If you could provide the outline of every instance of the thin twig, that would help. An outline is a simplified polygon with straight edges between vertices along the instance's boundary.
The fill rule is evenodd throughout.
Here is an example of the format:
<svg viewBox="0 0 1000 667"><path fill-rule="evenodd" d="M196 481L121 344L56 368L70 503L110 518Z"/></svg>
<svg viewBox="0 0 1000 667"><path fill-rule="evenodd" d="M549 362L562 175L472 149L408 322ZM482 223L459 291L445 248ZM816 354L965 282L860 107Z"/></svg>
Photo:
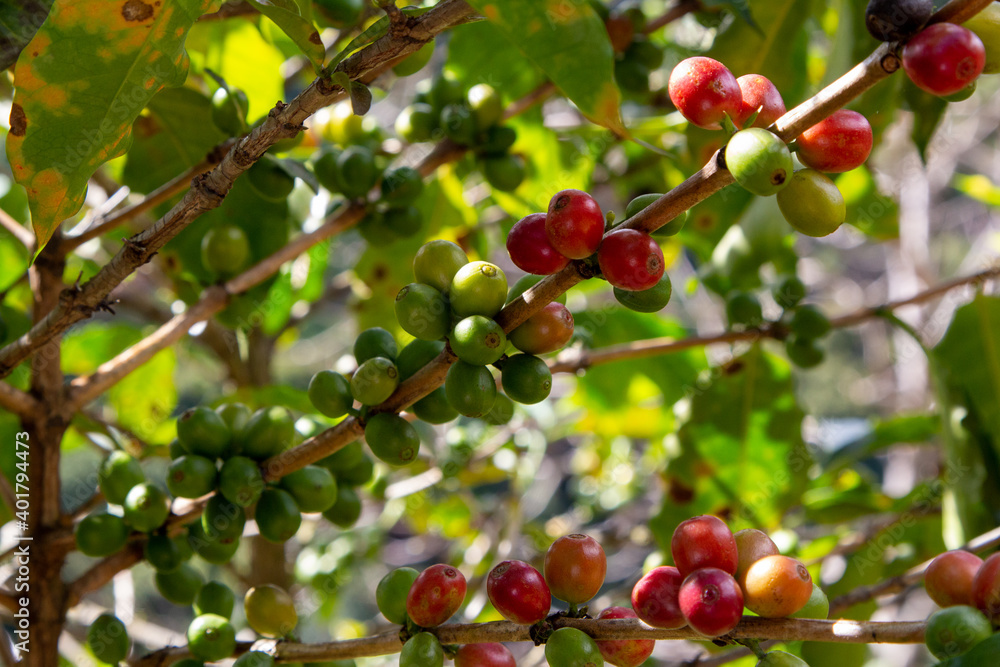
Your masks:
<svg viewBox="0 0 1000 667"><path fill-rule="evenodd" d="M650 34L692 12L700 11L704 8L699 0L679 0L675 4L662 15L647 22L643 29L643 33Z"/></svg>
<svg viewBox="0 0 1000 667"><path fill-rule="evenodd" d="M39 407L37 400L33 397L25 392L16 388L5 382L0 381L0 406L13 414L23 417L33 414Z"/></svg>
<svg viewBox="0 0 1000 667"><path fill-rule="evenodd" d="M32 231L23 226L5 211L0 208L0 226L10 233L13 237L27 249L32 252L35 244L35 237Z"/></svg>

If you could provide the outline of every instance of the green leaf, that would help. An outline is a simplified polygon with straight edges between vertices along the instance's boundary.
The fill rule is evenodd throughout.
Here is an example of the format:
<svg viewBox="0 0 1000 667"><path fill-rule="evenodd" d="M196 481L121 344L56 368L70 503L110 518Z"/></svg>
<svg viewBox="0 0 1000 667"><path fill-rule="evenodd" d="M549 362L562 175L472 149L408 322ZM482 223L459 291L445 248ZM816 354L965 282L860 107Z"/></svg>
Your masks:
<svg viewBox="0 0 1000 667"><path fill-rule="evenodd" d="M905 81L903 91L905 100L909 109L913 114L914 121L911 131L911 137L920 153L922 159L926 164L928 147L943 118L948 106L948 102L940 97L924 92L910 82Z"/></svg>
<svg viewBox="0 0 1000 667"><path fill-rule="evenodd" d="M993 183L988 176L980 174L972 175L956 174L953 181L953 185L956 189L974 199L990 206L1000 206L1000 188Z"/></svg>
<svg viewBox="0 0 1000 667"><path fill-rule="evenodd" d="M678 433L680 450L676 458L669 462L666 472L668 488L661 511L651 522L658 540L669 545L669 536L680 521L697 514L710 513L725 517L734 528L752 526L765 530L779 526L784 512L799 500L812 460L801 437L803 413L797 402L788 363L755 345L749 352L699 378L691 389L690 415Z"/></svg>
<svg viewBox="0 0 1000 667"><path fill-rule="evenodd" d="M107 361L142 339L142 332L133 326L119 324L92 323L82 327L71 330L63 340L61 356L63 371L71 375L86 375L94 372L100 364Z"/></svg>
<svg viewBox="0 0 1000 667"><path fill-rule="evenodd" d="M4 70L14 64L23 48L34 35L45 19L52 4L52 0L7 0L0 4L0 70Z"/></svg>
<svg viewBox="0 0 1000 667"><path fill-rule="evenodd" d="M133 124L134 143L128 152L121 182L135 192L148 193L204 159L209 150L227 137L211 122L211 103L207 97L187 87L163 90L150 101L146 111Z"/></svg>
<svg viewBox="0 0 1000 667"><path fill-rule="evenodd" d="M168 348L158 353L150 360L127 376L107 393L109 404L116 410L118 422L144 440L157 444L165 444L173 438L175 431L174 423L169 418L177 404L177 392L173 378L176 361L175 350Z"/></svg>
<svg viewBox="0 0 1000 667"><path fill-rule="evenodd" d="M592 121L622 136L627 136L620 114L621 96L614 78L614 55L604 24L588 3L528 0L470 0L470 4L488 19L491 25L526 55L528 59L545 72L555 85Z"/></svg>
<svg viewBox="0 0 1000 667"><path fill-rule="evenodd" d="M451 34L448 44L448 68L462 81L487 81L508 100L517 99L529 93L543 80L544 74L513 44L487 22L478 22L457 27Z"/></svg>
<svg viewBox="0 0 1000 667"><path fill-rule="evenodd" d="M132 140L132 122L151 98L164 87L181 85L186 77L188 60L183 41L193 22L210 6L209 0L181 0L157 5L139 0L57 0L47 19L21 54L14 70L15 89L6 152L17 182L26 188L39 247L44 246L62 221L78 212L84 202L88 179L100 165L126 152Z"/></svg>
<svg viewBox="0 0 1000 667"><path fill-rule="evenodd" d="M312 22L310 17L302 15L299 5L293 0L247 0L250 4L257 8L261 13L273 21L302 51L313 64L317 71L322 69L325 58L325 48L318 32Z"/></svg>

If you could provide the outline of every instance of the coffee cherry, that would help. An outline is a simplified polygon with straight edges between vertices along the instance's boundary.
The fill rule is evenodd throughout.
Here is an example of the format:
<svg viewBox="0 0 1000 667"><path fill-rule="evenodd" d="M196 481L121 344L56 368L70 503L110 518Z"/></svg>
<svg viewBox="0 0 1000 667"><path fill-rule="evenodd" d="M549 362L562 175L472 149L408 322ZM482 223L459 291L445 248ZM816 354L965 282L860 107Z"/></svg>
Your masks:
<svg viewBox="0 0 1000 667"><path fill-rule="evenodd" d="M490 411L497 397L496 383L490 371L484 366L474 365L461 361L456 361L448 370L444 385L447 398L452 407L461 414L468 417L482 417Z"/></svg>
<svg viewBox="0 0 1000 667"><path fill-rule="evenodd" d="M933 12L934 8L932 0L870 0L866 9L865 24L869 33L878 41L900 41L909 37L926 24Z"/></svg>
<svg viewBox="0 0 1000 667"><path fill-rule="evenodd" d="M437 118L431 105L423 103L415 103L403 109L395 122L395 130L406 142L416 143L432 140L434 130L437 124Z"/></svg>
<svg viewBox="0 0 1000 667"><path fill-rule="evenodd" d="M570 627L561 627L551 634L546 643L544 651L546 662L551 667L603 667L604 661L596 642L589 636L581 630Z"/></svg>
<svg viewBox="0 0 1000 667"><path fill-rule="evenodd" d="M400 206L393 206L382 213L382 221L386 228L399 238L408 238L414 236L419 231L423 221L423 215L417 207L412 205L402 205Z"/></svg>
<svg viewBox="0 0 1000 667"><path fill-rule="evenodd" d="M252 629L263 636L276 638L286 636L292 632L298 623L298 616L291 596L283 589L271 584L265 584L248 589L244 599L244 607L247 623Z"/></svg>
<svg viewBox="0 0 1000 667"><path fill-rule="evenodd" d="M722 520L710 515L701 515L681 522L674 531L671 541L671 552L676 566L682 575L686 576L695 570L702 568L717 568L731 574L736 572L738 561L737 545L730 529Z"/></svg>
<svg viewBox="0 0 1000 667"><path fill-rule="evenodd" d="M210 581L203 585L197 595L193 606L196 615L211 613L227 618L231 618L235 603L235 595L229 587L217 581Z"/></svg>
<svg viewBox="0 0 1000 667"><path fill-rule="evenodd" d="M902 58L903 68L912 82L927 93L941 96L956 93L967 86L980 75L985 65L985 47L979 37L969 29L950 23L938 23L924 29L910 40L903 49Z"/></svg>
<svg viewBox="0 0 1000 667"><path fill-rule="evenodd" d="M730 327L738 326L751 327L760 326L763 321L762 306L755 295L745 292L735 292L726 300L726 309L727 319Z"/></svg>
<svg viewBox="0 0 1000 667"><path fill-rule="evenodd" d="M481 315L490 319L501 310L506 301L507 289L506 277L503 271L495 265L484 261L477 261L467 264L458 270L452 281L449 294L451 309L454 314L461 317Z"/></svg>
<svg viewBox="0 0 1000 667"><path fill-rule="evenodd" d="M583 259L593 254L601 244L604 232L605 218L597 202L588 194L579 190L568 189L556 193L550 201L545 220L545 232L553 248L559 253L571 259Z"/></svg>
<svg viewBox="0 0 1000 667"><path fill-rule="evenodd" d="M262 460L277 454L290 445L295 436L294 419L286 408L277 406L262 408L254 412L236 439L241 445L241 449L238 453L253 459Z"/></svg>
<svg viewBox="0 0 1000 667"><path fill-rule="evenodd" d="M221 416L233 434L239 433L245 426L252 415L250 408L244 404L238 403L224 403L216 407L215 412Z"/></svg>
<svg viewBox="0 0 1000 667"><path fill-rule="evenodd" d="M500 643L488 642L460 646L454 657L455 667L516 667L516 662L509 649Z"/></svg>
<svg viewBox="0 0 1000 667"><path fill-rule="evenodd" d="M247 181L253 191L262 199L269 202L282 202L290 195L295 185L295 179L279 161L269 155L265 155L248 169L246 175Z"/></svg>
<svg viewBox="0 0 1000 667"><path fill-rule="evenodd" d="M800 338L817 339L826 335L831 329L830 321L816 306L808 304L797 307L789 324L790 330Z"/></svg>
<svg viewBox="0 0 1000 667"><path fill-rule="evenodd" d="M315 374L308 385L308 394L311 404L322 414L331 418L338 418L344 416L353 406L353 397L350 386L350 381L341 374L326 369Z"/></svg>
<svg viewBox="0 0 1000 667"><path fill-rule="evenodd" d="M452 421L460 415L447 399L447 394L443 386L436 388L430 393L411 405L410 411L422 421L432 424L444 424Z"/></svg>
<svg viewBox="0 0 1000 667"><path fill-rule="evenodd" d="M958 605L937 611L928 618L925 633L925 642L929 651L938 659L943 660L965 654L979 643L990 637L994 631L988 618L979 610L966 605Z"/></svg>
<svg viewBox="0 0 1000 667"><path fill-rule="evenodd" d="M408 166L403 166L394 169L388 170L383 174L381 185L382 198L393 206L405 206L413 203L419 196L423 189L423 179L418 170Z"/></svg>
<svg viewBox="0 0 1000 667"><path fill-rule="evenodd" d="M385 618L392 623L399 625L405 624L406 618L406 598L412 585L419 575L418 571L409 567L401 567L391 571L382 578L376 588L376 600L378 608Z"/></svg>
<svg viewBox="0 0 1000 667"><path fill-rule="evenodd" d="M188 533L186 541L192 552L207 562L215 564L222 564L230 561L239 548L240 538L230 538L222 540L218 540L211 538L206 534L200 521L196 521L189 526ZM177 604L191 604L188 602L181 602Z"/></svg>
<svg viewBox="0 0 1000 667"><path fill-rule="evenodd" d="M502 328L492 319L479 315L472 315L459 321L452 330L449 340L452 350L461 360L474 365L488 365L497 361L504 353L507 343L507 338Z"/></svg>
<svg viewBox="0 0 1000 667"><path fill-rule="evenodd" d="M356 339L353 348L353 353L357 363L361 364L374 357L383 357L394 361L398 353L398 349L395 339L391 333L380 327L374 327L361 332Z"/></svg>
<svg viewBox="0 0 1000 667"><path fill-rule="evenodd" d="M325 468L315 465L308 465L283 477L279 483L281 487L292 495L300 511L304 513L316 513L328 510L337 500L337 483L332 473Z"/></svg>
<svg viewBox="0 0 1000 667"><path fill-rule="evenodd" d="M466 96L466 101L474 116L478 130L482 131L499 123L503 115L503 107L500 95L493 87L487 84L478 84L471 87Z"/></svg>
<svg viewBox="0 0 1000 667"><path fill-rule="evenodd" d="M545 228L546 213L534 213L523 218L512 227L506 241L506 247L513 263L519 268L528 273L539 275L548 275L558 272L568 264L569 259L558 252L549 241Z"/></svg>
<svg viewBox="0 0 1000 667"><path fill-rule="evenodd" d="M632 589L631 600L633 608L640 619L647 624L653 627L672 629L684 627L687 623L679 606L679 592L684 578L675 566L661 566L652 569L640 579Z"/></svg>
<svg viewBox="0 0 1000 667"><path fill-rule="evenodd" d="M803 607L789 616L792 618L815 619L820 619L824 620L828 618L830 610L830 605L828 597L819 585L814 581L812 591L809 599Z"/></svg>
<svg viewBox="0 0 1000 667"><path fill-rule="evenodd" d="M797 232L814 237L823 237L835 232L846 219L846 204L842 194L836 185L829 177L813 169L803 169L795 172L785 188L777 195L777 202L784 218Z"/></svg>
<svg viewBox="0 0 1000 667"><path fill-rule="evenodd" d="M200 519L204 531L208 538L215 541L232 540L237 539L242 536L246 520L245 514L242 508L219 495L214 495L208 501Z"/></svg>
<svg viewBox="0 0 1000 667"><path fill-rule="evenodd" d="M415 579L407 595L406 613L415 624L421 627L434 627L443 623L456 613L464 601L466 593L466 579L458 569L446 564L437 564L428 567Z"/></svg>
<svg viewBox="0 0 1000 667"><path fill-rule="evenodd" d="M402 329L418 339L430 341L438 340L444 337L450 328L450 315L448 302L441 292L429 285L418 283L412 283L405 286L398 292L395 300L394 309L397 320Z"/></svg>
<svg viewBox="0 0 1000 667"><path fill-rule="evenodd" d="M444 343L440 341L427 341L416 339L405 346L396 359L396 363L401 382L409 378L439 355L444 348Z"/></svg>
<svg viewBox="0 0 1000 667"><path fill-rule="evenodd" d="M154 577L154 584L162 597L173 604L180 606L187 606L193 603L204 582L198 571L185 562L172 572L157 572Z"/></svg>
<svg viewBox="0 0 1000 667"><path fill-rule="evenodd" d="M213 614L205 614L197 617L192 621L187 630L188 649L195 657L208 661L215 661L231 656L236 647L235 630L226 618Z"/></svg>
<svg viewBox="0 0 1000 667"><path fill-rule="evenodd" d="M734 576L745 593L745 580L746 572L753 563L765 557L779 554L779 549L767 534L757 529L745 529L736 532L733 536L737 548L738 556L737 566Z"/></svg>
<svg viewBox="0 0 1000 667"><path fill-rule="evenodd" d="M261 536L271 542L282 543L293 537L298 531L302 521L301 513L292 495L282 489L268 488L262 492L256 508L255 517Z"/></svg>
<svg viewBox="0 0 1000 667"><path fill-rule="evenodd" d="M524 158L519 155L505 152L503 153L486 155L482 158L481 167L484 177L491 187L502 192L513 192L524 180L526 173L526 164Z"/></svg>
<svg viewBox="0 0 1000 667"><path fill-rule="evenodd" d="M786 353L790 361L797 366L805 369L812 368L822 363L825 356L823 350L819 347L814 339L791 335L785 342Z"/></svg>
<svg viewBox="0 0 1000 667"><path fill-rule="evenodd" d="M434 49L434 41L425 44L416 51L407 56L397 64L392 67L393 74L401 77L409 76L421 70L429 62L433 55Z"/></svg>
<svg viewBox="0 0 1000 667"><path fill-rule="evenodd" d="M508 334L508 340L519 350L527 354L539 355L561 349L572 337L574 322L571 314L566 307L557 302L551 302Z"/></svg>
<svg viewBox="0 0 1000 667"><path fill-rule="evenodd" d="M714 567L707 567L696 570L686 577L679 591L679 605L685 618L692 629L708 637L716 637L731 631L741 621L743 606L743 595L736 581L729 573Z"/></svg>
<svg viewBox="0 0 1000 667"><path fill-rule="evenodd" d="M547 550L544 563L545 579L555 597L574 605L583 604L595 596L604 582L607 566L606 554L600 544L592 537L581 534L571 534L557 539Z"/></svg>
<svg viewBox="0 0 1000 667"><path fill-rule="evenodd" d="M756 667L809 667L808 663L794 655L781 651L770 651L756 663Z"/></svg>
<svg viewBox="0 0 1000 667"><path fill-rule="evenodd" d="M684 117L694 125L709 130L720 129L723 118L727 115L735 120L741 114L742 95L740 87L735 77L722 63L707 57L693 57L684 60L673 69L668 82L668 91L671 101Z"/></svg>
<svg viewBox="0 0 1000 667"><path fill-rule="evenodd" d="M116 553L124 547L127 541L129 532L128 527L122 518L105 512L89 514L76 526L75 535L75 541L78 549L85 555L100 558Z"/></svg>
<svg viewBox="0 0 1000 667"><path fill-rule="evenodd" d="M121 505L131 488L145 481L145 477L138 460L122 450L114 450L103 461L98 471L98 485L105 498L109 503Z"/></svg>
<svg viewBox="0 0 1000 667"><path fill-rule="evenodd" d="M973 580L973 600L977 608L988 616L993 623L1000 624L1000 553L994 553L985 560Z"/></svg>
<svg viewBox="0 0 1000 667"><path fill-rule="evenodd" d="M788 310L795 307L806 295L806 287L798 277L794 276L786 278L773 290L772 294L777 304L784 309Z"/></svg>
<svg viewBox="0 0 1000 667"><path fill-rule="evenodd" d="M529 288L533 287L543 280L544 276L528 274L518 279L508 291L507 300L508 304L518 297L525 293ZM564 305L566 301L565 291L556 297L555 301Z"/></svg>
<svg viewBox="0 0 1000 667"><path fill-rule="evenodd" d="M243 229L236 225L230 224L222 224L211 229L206 232L201 244L201 260L204 267L218 279L227 279L239 273L247 264L250 258L250 247L248 238Z"/></svg>
<svg viewBox="0 0 1000 667"><path fill-rule="evenodd" d="M482 421L488 425L497 426L501 426L510 422L513 417L514 411L514 404L511 399L502 393L498 393L493 405L487 414L482 417Z"/></svg>
<svg viewBox="0 0 1000 667"><path fill-rule="evenodd" d="M605 640L596 642L603 657L606 661L617 667L637 667L646 661L650 656L655 646L655 640L632 639L634 640ZM637 618L636 614L632 609L614 606L606 608L600 612L596 619L610 619Z"/></svg>
<svg viewBox="0 0 1000 667"><path fill-rule="evenodd" d="M507 153L516 142L517 136L517 131L510 127L501 125L496 125L487 129L481 138L478 150L482 153L488 156L500 156Z"/></svg>
<svg viewBox="0 0 1000 667"><path fill-rule="evenodd" d="M175 571L192 553L182 538L172 538L163 534L155 534L150 536L144 547L144 557L157 571L168 572Z"/></svg>
<svg viewBox="0 0 1000 667"><path fill-rule="evenodd" d="M393 466L404 466L415 461L419 452L420 440L416 430L408 421L398 415L389 413L379 413L369 418L365 427L365 439L374 455L383 461Z"/></svg>
<svg viewBox="0 0 1000 667"><path fill-rule="evenodd" d="M436 636L427 632L419 632L411 637L404 645L401 651L399 661L399 667L443 667L444 661L444 655L442 647Z"/></svg>
<svg viewBox="0 0 1000 667"><path fill-rule="evenodd" d="M392 395L399 383L399 377L398 370L391 360L381 357L376 357L363 362L355 372L351 379L351 391L354 398L364 405L368 406L380 404Z"/></svg>
<svg viewBox="0 0 1000 667"><path fill-rule="evenodd" d="M508 397L522 404L535 404L547 398L551 390L552 384L552 376L547 364L537 356L525 354L516 354L507 358L501 369L501 379L503 388Z"/></svg>
<svg viewBox="0 0 1000 667"><path fill-rule="evenodd" d="M322 513L324 518L340 528L348 528L354 525L360 517L362 510L362 502L356 491L347 485L340 485L337 490L337 499L333 506Z"/></svg>
<svg viewBox="0 0 1000 667"><path fill-rule="evenodd" d="M943 96L941 98L950 103L956 103L964 101L972 97L972 96L976 91L978 86L977 81L974 81L956 93Z"/></svg>
<svg viewBox="0 0 1000 667"><path fill-rule="evenodd" d="M629 291L615 287L613 291L615 298L619 303L633 311L644 313L658 312L668 304L672 294L672 284L668 275L664 273L654 287L639 291Z"/></svg>
<svg viewBox="0 0 1000 667"><path fill-rule="evenodd" d="M223 497L244 508L248 507L257 501L265 486L261 472L256 462L246 457L240 456L235 456L226 460L219 471L219 491Z"/></svg>
<svg viewBox="0 0 1000 667"><path fill-rule="evenodd" d="M131 646L131 642L125 625L121 620L111 613L104 613L94 620L87 632L86 644L97 659L104 663L116 665L126 658Z"/></svg>
<svg viewBox="0 0 1000 667"><path fill-rule="evenodd" d="M177 420L177 435L182 445L187 451L213 460L225 456L229 451L232 435L228 426L220 416L213 410L204 406L187 409Z"/></svg>
<svg viewBox="0 0 1000 667"><path fill-rule="evenodd" d="M598 260L602 273L606 280L615 287L632 291L641 291L654 287L664 273L665 264L662 251L656 241L646 234L632 229L620 229L608 234L598 251Z"/></svg>
<svg viewBox="0 0 1000 667"><path fill-rule="evenodd" d="M958 605L967 605L974 606L973 593L973 581L983 563L982 559L970 552L962 550L954 550L938 555L928 566L924 574L925 587L930 598L941 607L948 607Z"/></svg>
<svg viewBox="0 0 1000 667"><path fill-rule="evenodd" d="M318 0L317 4L322 8L323 12L335 27L341 29L352 26L357 23L360 19L365 7L363 0Z"/></svg>
<svg viewBox="0 0 1000 667"><path fill-rule="evenodd" d="M274 658L270 655L261 651L255 651L251 650L241 656L233 663L233 667L274 667L275 663ZM173 664L173 667L203 667L202 662L195 665L186 666L181 663L187 662L183 660Z"/></svg>
<svg viewBox="0 0 1000 667"><path fill-rule="evenodd" d="M137 530L144 532L151 532L162 525L170 512L170 502L167 496L160 488L149 483L135 485L128 493L123 504L123 512L125 523Z"/></svg>
<svg viewBox="0 0 1000 667"><path fill-rule="evenodd" d="M423 244L417 252L413 261L413 269L415 280L419 283L429 285L444 294L448 293L456 273L470 261L463 250L455 243L441 239L436 239Z"/></svg>
<svg viewBox="0 0 1000 667"><path fill-rule="evenodd" d="M801 134L796 141L798 158L804 166L826 173L839 173L852 170L864 163L870 155L873 145L872 129L868 121L862 114L850 110L840 109Z"/></svg>
<svg viewBox="0 0 1000 667"><path fill-rule="evenodd" d="M688 211L684 211L653 231L650 235L658 237L667 237L675 235L681 231L688 218ZM662 194L654 193L649 193L637 197L631 200L626 208L625 215L626 220L631 218L663 196Z"/></svg>
<svg viewBox="0 0 1000 667"><path fill-rule="evenodd" d="M756 74L747 74L738 78L737 82L741 90L742 102L739 113L733 120L737 128L742 129L752 115L758 114L750 127L765 128L769 126L786 113L786 109L781 94L773 83L764 76Z"/></svg>
<svg viewBox="0 0 1000 667"><path fill-rule="evenodd" d="M787 616L801 609L808 601L812 592L812 579L806 567L798 560L783 555L771 555L752 563L745 574L744 601L745 606L764 618L778 618Z"/></svg>
<svg viewBox="0 0 1000 667"><path fill-rule="evenodd" d="M551 593L541 573L527 563L517 560L508 560L501 563L491 570L487 582L487 592L491 603L505 619L523 625L530 625L542 620L547 616L551 605Z"/></svg>
<svg viewBox="0 0 1000 667"><path fill-rule="evenodd" d="M337 165L339 176L338 180L341 192L350 199L356 199L364 197L377 183L380 173L375 163L374 153L365 146L353 145L347 148L338 156Z"/></svg>
<svg viewBox="0 0 1000 667"><path fill-rule="evenodd" d="M759 196L769 196L777 193L786 186L793 169L791 155L786 144L774 134L763 128L752 128L737 132L730 140L725 149L726 166L737 182L745 189Z"/></svg>
<svg viewBox="0 0 1000 667"><path fill-rule="evenodd" d="M973 31L981 39L984 44L986 56L986 61L983 70L984 75L1000 72L1000 6L995 3L990 3L981 11L962 25Z"/></svg>

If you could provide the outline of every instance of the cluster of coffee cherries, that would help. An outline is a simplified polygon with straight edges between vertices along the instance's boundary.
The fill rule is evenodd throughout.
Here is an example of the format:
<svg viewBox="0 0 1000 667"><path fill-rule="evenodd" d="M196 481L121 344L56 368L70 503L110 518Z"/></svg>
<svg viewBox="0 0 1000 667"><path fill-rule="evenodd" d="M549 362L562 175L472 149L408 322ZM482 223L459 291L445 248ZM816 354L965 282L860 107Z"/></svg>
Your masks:
<svg viewBox="0 0 1000 667"><path fill-rule="evenodd" d="M821 363L825 354L817 342L829 333L831 326L829 319L814 305L800 303L806 297L806 287L797 276L788 276L773 288L772 295L775 301L783 310L779 323L785 325L788 334L785 340L786 353L792 362L802 368L811 368ZM729 327L757 328L764 324L762 306L757 296L751 292L735 291L727 295L726 310Z"/></svg>
<svg viewBox="0 0 1000 667"><path fill-rule="evenodd" d="M204 667L204 661L216 661L228 658L236 651L236 633L231 621L236 602L235 594L228 586L216 581L202 583L200 577L183 583L183 589L177 593L186 597L188 606L192 604L195 616L187 628L187 647L193 658L173 663L174 667ZM249 588L243 600L243 608L248 626L262 636L270 638L284 638L290 635L298 623L298 616L291 596L282 588L268 584ZM117 664L126 658L132 644L124 623L112 613L105 613L98 617L88 630L86 642L93 655L106 664ZM273 656L260 651L249 651L235 661L234 667L273 667L275 663Z"/></svg>
<svg viewBox="0 0 1000 667"><path fill-rule="evenodd" d="M902 50L902 68L914 84L924 91L951 101L960 101L968 98L975 91L977 79L986 66L986 49L982 39L968 27L945 22L924 27L933 14L935 4L930 0L871 0L867 6L865 19L868 32L879 41L906 42ZM972 20L972 27L984 24Z"/></svg>
<svg viewBox="0 0 1000 667"><path fill-rule="evenodd" d="M648 313L662 308L670 298L671 286L666 274L663 252L656 240L646 233L630 228L612 229L606 236L607 222L599 204L587 192L568 188L556 193L550 200L547 212L530 214L516 223L508 234L506 245L513 264L532 275L549 275L560 271L572 260L583 260L595 255L600 273L615 289L616 298L625 305ZM649 200L630 203L628 211L639 212Z"/></svg>
<svg viewBox="0 0 1000 667"><path fill-rule="evenodd" d="M420 82L415 102L402 110L395 124L396 132L406 141L416 143L447 138L474 151L484 178L497 191L514 191L523 180L526 172L525 162L521 155L509 152L517 137L515 129L501 123L503 116L502 100L498 92L488 84L477 84L465 91L463 82L447 73L433 79Z"/></svg>
<svg viewBox="0 0 1000 667"><path fill-rule="evenodd" d="M721 154L726 167L740 186L758 196L776 195L780 210L790 225L799 232L811 236L825 236L836 230L846 219L846 204L837 186L826 174L849 171L865 163L872 149L873 139L871 126L862 114L848 110L839 110L801 134L795 142L794 149L804 169L795 171L790 148L779 137L766 129L786 112L781 94L770 80L758 74L749 74L736 78L726 66L710 57L687 58L675 67L669 79L668 90L671 101L689 122L704 129L722 129L725 122L735 130Z"/></svg>
<svg viewBox="0 0 1000 667"><path fill-rule="evenodd" d="M928 619L925 634L925 643L932 654L942 661L968 655L971 664L987 664L986 660L995 661L996 645L978 650L975 648L994 635L994 628L1000 625L1000 553L993 553L985 561L969 551L953 550L939 555L929 565L924 574L924 582L927 593L942 609L933 613ZM982 653L983 662L976 663L970 659L973 651Z"/></svg>

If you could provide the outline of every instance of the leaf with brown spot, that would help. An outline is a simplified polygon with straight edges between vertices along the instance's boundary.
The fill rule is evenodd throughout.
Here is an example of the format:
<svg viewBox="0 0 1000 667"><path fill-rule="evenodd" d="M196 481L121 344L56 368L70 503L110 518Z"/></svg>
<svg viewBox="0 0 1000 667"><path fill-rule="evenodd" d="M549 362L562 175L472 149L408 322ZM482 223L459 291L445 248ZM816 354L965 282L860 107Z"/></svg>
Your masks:
<svg viewBox="0 0 1000 667"><path fill-rule="evenodd" d="M0 71L13 65L21 51L34 35L45 19L52 4L52 0L4 0L0 5Z"/></svg>
<svg viewBox="0 0 1000 667"><path fill-rule="evenodd" d="M89 178L102 164L126 152L132 140L132 123L157 91L182 84L186 76L188 64L183 42L195 19L209 9L213 0L179 0L160 6L141 0L56 0L43 24L20 54L14 69L15 90L10 121L12 129L5 146L15 180L26 189L39 249L45 245L62 221L76 214L83 204Z"/></svg>

